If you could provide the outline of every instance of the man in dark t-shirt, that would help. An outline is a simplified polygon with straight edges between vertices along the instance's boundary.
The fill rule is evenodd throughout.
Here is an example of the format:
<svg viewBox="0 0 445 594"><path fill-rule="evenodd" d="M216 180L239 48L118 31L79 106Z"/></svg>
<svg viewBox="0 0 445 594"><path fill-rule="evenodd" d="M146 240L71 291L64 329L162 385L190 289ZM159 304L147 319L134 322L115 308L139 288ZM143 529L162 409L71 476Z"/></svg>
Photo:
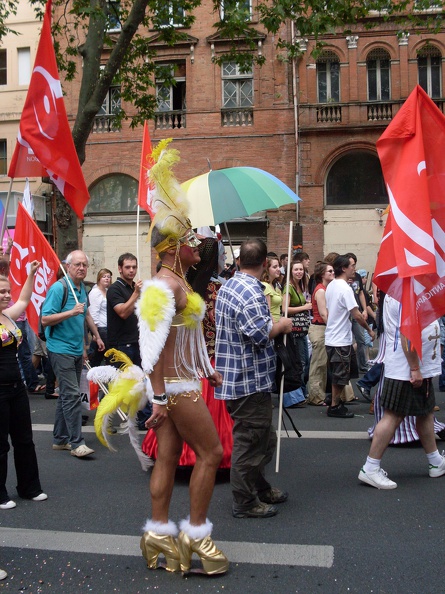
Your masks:
<svg viewBox="0 0 445 594"><path fill-rule="evenodd" d="M118 263L119 278L107 290L107 327L109 346L126 354L136 366L141 367L141 359L139 347L139 335L138 320L135 310L136 303L140 296L142 285L142 280L135 281L138 265L137 259L132 253L126 253L119 256ZM151 405L147 402L145 408L138 412L137 419L138 427L145 430L145 422L151 415Z"/></svg>
<svg viewBox="0 0 445 594"><path fill-rule="evenodd" d="M138 265L136 257L130 253L125 253L119 257L118 262L119 277L109 288L107 292L107 325L109 346L124 352L132 361L136 365L141 366L141 361L139 349L139 339L138 320L135 311L135 305L139 298L143 280L134 281Z"/></svg>

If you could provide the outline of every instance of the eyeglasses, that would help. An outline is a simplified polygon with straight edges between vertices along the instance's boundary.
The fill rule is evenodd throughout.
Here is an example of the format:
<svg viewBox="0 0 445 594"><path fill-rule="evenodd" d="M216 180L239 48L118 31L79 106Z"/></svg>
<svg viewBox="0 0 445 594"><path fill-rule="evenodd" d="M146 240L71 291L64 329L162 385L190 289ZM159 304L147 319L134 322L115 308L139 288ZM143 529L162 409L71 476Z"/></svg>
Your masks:
<svg viewBox="0 0 445 594"><path fill-rule="evenodd" d="M69 265L74 267L75 268L79 268L83 267L84 268L88 268L90 264L81 262L79 263L70 263Z"/></svg>
<svg viewBox="0 0 445 594"><path fill-rule="evenodd" d="M325 271L329 273L334 273L334 270L333 269L329 269Z"/></svg>

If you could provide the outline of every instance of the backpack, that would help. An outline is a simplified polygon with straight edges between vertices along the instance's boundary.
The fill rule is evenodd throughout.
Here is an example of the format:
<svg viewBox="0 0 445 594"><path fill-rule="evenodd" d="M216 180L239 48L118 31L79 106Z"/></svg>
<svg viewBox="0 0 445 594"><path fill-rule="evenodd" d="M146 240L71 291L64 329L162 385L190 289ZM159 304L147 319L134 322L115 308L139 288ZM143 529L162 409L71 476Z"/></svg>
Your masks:
<svg viewBox="0 0 445 594"><path fill-rule="evenodd" d="M63 286L63 293L61 305L61 311L65 306L68 299L68 288L66 278L62 278L56 282L60 282ZM43 302L41 307L39 315L38 334L38 338L46 343L46 337L44 328L42 324L42 316ZM50 336L52 333L53 327L50 327Z"/></svg>

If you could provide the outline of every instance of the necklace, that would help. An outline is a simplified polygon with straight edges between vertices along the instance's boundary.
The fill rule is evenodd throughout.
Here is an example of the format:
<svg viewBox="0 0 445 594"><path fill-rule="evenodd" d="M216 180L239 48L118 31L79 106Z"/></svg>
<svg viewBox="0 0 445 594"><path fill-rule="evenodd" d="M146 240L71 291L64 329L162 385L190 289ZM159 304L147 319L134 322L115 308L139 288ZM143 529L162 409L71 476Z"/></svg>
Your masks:
<svg viewBox="0 0 445 594"><path fill-rule="evenodd" d="M186 286L189 291L193 292L193 290L190 284L188 283L183 274L178 273L175 269L165 264L162 264L161 267L169 270L175 274L177 276L182 279Z"/></svg>

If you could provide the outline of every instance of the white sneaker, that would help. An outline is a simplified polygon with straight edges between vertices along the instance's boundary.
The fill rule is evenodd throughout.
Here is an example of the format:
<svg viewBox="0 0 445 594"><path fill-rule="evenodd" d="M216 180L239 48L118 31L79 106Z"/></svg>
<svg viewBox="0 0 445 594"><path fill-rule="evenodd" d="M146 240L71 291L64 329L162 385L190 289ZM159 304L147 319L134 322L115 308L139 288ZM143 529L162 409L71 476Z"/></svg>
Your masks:
<svg viewBox="0 0 445 594"><path fill-rule="evenodd" d="M90 448L85 445L81 445L81 446L71 450L71 455L74 456L82 458L83 457L88 456L94 453L94 450Z"/></svg>
<svg viewBox="0 0 445 594"><path fill-rule="evenodd" d="M384 490L394 489L398 486L396 483L387 478L387 474L381 467L378 471L371 473L367 473L361 468L358 478L360 481L365 483L378 489L386 489ZM445 474L445 466L443 471Z"/></svg>
<svg viewBox="0 0 445 594"><path fill-rule="evenodd" d="M438 467L431 464L429 464L429 476L433 478L439 477L445 474L445 461L444 452L441 454L442 460Z"/></svg>
<svg viewBox="0 0 445 594"><path fill-rule="evenodd" d="M48 499L48 498L47 494L42 492L43 493L41 493L35 497L32 498L32 501L37 501L35 502L44 501Z"/></svg>
<svg viewBox="0 0 445 594"><path fill-rule="evenodd" d="M14 501L10 500L6 502L1 504L0 505L0 509L6 510L8 509L12 509L16 507L16 503Z"/></svg>
<svg viewBox="0 0 445 594"><path fill-rule="evenodd" d="M0 570L0 580L2 580L6 578L8 574L7 573L7 572L1 569Z"/></svg>

